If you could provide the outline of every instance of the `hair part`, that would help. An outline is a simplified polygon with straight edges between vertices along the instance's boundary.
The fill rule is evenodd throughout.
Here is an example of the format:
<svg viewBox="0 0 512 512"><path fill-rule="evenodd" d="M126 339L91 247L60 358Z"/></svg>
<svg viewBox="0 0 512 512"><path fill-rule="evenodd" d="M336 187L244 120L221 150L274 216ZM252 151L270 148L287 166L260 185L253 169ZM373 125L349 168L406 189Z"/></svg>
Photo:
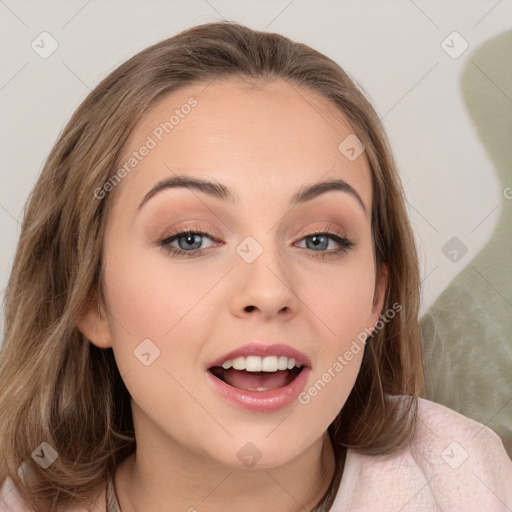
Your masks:
<svg viewBox="0 0 512 512"><path fill-rule="evenodd" d="M93 194L109 180L118 169L121 152L137 121L161 98L189 85L236 78L253 81L284 80L293 87L305 87L332 102L347 119L365 148L372 179L372 233L378 281L383 263L388 267L388 277L383 312L398 304L404 306L399 314L368 338L359 374L346 403L328 430L335 453L336 472L327 492L314 510L329 511L338 489L347 447L365 454L389 454L406 446L413 439L417 404L423 385L423 363L419 326L419 272L414 237L407 216L402 186L385 132L376 113L360 87L333 60L307 46L278 34L255 31L231 21L199 25L141 51L109 74L82 102L60 135L25 206L23 226L5 296L5 335L0 354L0 479L13 478L23 498L37 511L62 510L72 502L88 503L113 474L119 463L136 450L130 397L117 368L112 349L100 349L86 339L76 325L89 300L103 302L101 253L107 215L115 193L108 193L100 201ZM30 458L33 451L45 440L58 452L58 458L44 470ZM30 470L22 482L17 472L23 462Z"/></svg>

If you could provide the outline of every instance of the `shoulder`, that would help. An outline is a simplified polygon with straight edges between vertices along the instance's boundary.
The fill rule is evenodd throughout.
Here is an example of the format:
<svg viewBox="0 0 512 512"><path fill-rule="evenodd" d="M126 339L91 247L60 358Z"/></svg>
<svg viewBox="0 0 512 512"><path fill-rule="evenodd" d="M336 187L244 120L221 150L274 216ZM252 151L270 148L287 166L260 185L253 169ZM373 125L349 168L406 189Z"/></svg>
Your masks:
<svg viewBox="0 0 512 512"><path fill-rule="evenodd" d="M439 473L450 475L463 475L486 476L497 481L502 481L507 484L507 488L512 487L512 462L508 456L501 439L493 430L442 405L423 399L419 399L416 432L410 451L420 465L423 461L426 467L438 468ZM509 479L502 479L505 474Z"/></svg>
<svg viewBox="0 0 512 512"><path fill-rule="evenodd" d="M19 492L15 484L9 476L0 487L0 512L35 512L21 497ZM106 512L106 508L105 489L99 492L94 504L94 512ZM67 512L88 512L89 509L78 506L68 507Z"/></svg>
<svg viewBox="0 0 512 512"><path fill-rule="evenodd" d="M337 497L331 510L335 512L372 509L372 505L380 510L398 510L406 511L425 510L503 511L512 509L512 463L505 450L501 439L491 430L485 426L441 405L419 398L415 436L412 443L400 452L386 456L360 455L349 448L345 467Z"/></svg>

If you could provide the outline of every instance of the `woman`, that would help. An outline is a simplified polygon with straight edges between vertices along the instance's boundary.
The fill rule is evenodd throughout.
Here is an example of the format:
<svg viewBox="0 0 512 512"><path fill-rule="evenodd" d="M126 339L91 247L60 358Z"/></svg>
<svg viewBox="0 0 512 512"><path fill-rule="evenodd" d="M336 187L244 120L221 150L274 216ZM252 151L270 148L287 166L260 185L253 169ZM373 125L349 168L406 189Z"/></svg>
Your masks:
<svg viewBox="0 0 512 512"><path fill-rule="evenodd" d="M195 27L144 50L111 73L82 103L54 147L30 199L6 297L6 334L0 357L0 440L4 509L134 511L139 510L433 510L437 509L500 510L511 505L512 465L499 438L486 427L420 397L423 380L422 354L418 323L419 281L414 237L406 215L403 192L390 149L376 113L357 86L336 63L312 49L276 34L258 32L228 21Z"/></svg>

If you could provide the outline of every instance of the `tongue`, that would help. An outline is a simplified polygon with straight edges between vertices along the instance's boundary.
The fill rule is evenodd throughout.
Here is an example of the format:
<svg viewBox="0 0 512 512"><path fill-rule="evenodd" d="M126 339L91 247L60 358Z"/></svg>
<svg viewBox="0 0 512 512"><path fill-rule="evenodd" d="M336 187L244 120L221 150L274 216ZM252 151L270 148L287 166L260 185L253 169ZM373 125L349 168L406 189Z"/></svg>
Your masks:
<svg viewBox="0 0 512 512"><path fill-rule="evenodd" d="M288 370L279 370L275 372L248 372L245 370L236 370L232 368L225 371L224 377L226 383L237 388L252 390L258 390L258 388L271 389L276 389L285 386L290 379L290 374Z"/></svg>

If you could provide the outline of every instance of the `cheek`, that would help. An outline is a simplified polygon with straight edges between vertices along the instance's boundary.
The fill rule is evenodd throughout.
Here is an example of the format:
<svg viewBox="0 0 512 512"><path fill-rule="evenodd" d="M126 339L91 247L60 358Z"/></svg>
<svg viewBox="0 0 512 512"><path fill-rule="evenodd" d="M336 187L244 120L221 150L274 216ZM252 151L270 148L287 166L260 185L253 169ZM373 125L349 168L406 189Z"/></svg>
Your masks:
<svg viewBox="0 0 512 512"><path fill-rule="evenodd" d="M121 254L111 251L110 260L105 263L105 286L108 293L107 301L111 306L112 313L120 324L126 327L125 331L130 332L132 337L138 338L145 337L161 339L178 325L181 320L188 315L208 292L215 277L211 273L192 272L192 266L179 265L173 262L171 258L157 248L144 248L130 247Z"/></svg>
<svg viewBox="0 0 512 512"><path fill-rule="evenodd" d="M132 379L146 368L138 356L150 353L151 369L172 369L178 373L197 361L205 332L210 332L208 312L209 298L216 294L209 292L222 274L216 271L197 272L194 265L180 265L172 262L171 258L157 248L150 250L134 246L124 250L112 249L105 264L105 292L111 318L110 324L113 336L113 348L121 375L129 373ZM150 378L154 380L156 372L152 371ZM164 379L170 376L164 372ZM119 247L112 243L112 248Z"/></svg>
<svg viewBox="0 0 512 512"><path fill-rule="evenodd" d="M373 260L363 256L359 259L354 258L344 266L340 266L336 272L331 271L307 277L310 299L312 303L312 307L330 334L327 338L332 340L340 349L363 329L369 326L368 321L372 311L375 283L374 275Z"/></svg>
<svg viewBox="0 0 512 512"><path fill-rule="evenodd" d="M124 256L111 250L110 259L113 264L105 263L105 282L106 298L111 316L112 342L117 366L127 388L135 403L151 417L158 417L165 425L165 419L174 411L190 408L193 413L200 414L200 408L190 397L186 389L195 397L198 393L195 389L197 375L189 370L199 361L201 342L206 332L211 331L207 315L208 300L203 300L217 279L212 273L193 278L178 265L169 264L159 251L138 251L132 248L124 252ZM174 425L172 429L179 430L179 425ZM165 395L165 403L161 402Z"/></svg>
<svg viewBox="0 0 512 512"><path fill-rule="evenodd" d="M323 326L322 330L325 334L320 341L323 350L319 352L310 385L299 398L299 403L320 411L328 417L328 421L332 421L340 411L352 389L360 369L365 347L365 340L369 333L367 328L371 326L370 316L372 311L375 281L374 280L373 259L362 256L358 259L353 259L335 273L330 272L329 275L317 275L317 279L309 281L309 286L312 291L311 297L315 297L314 309Z"/></svg>

